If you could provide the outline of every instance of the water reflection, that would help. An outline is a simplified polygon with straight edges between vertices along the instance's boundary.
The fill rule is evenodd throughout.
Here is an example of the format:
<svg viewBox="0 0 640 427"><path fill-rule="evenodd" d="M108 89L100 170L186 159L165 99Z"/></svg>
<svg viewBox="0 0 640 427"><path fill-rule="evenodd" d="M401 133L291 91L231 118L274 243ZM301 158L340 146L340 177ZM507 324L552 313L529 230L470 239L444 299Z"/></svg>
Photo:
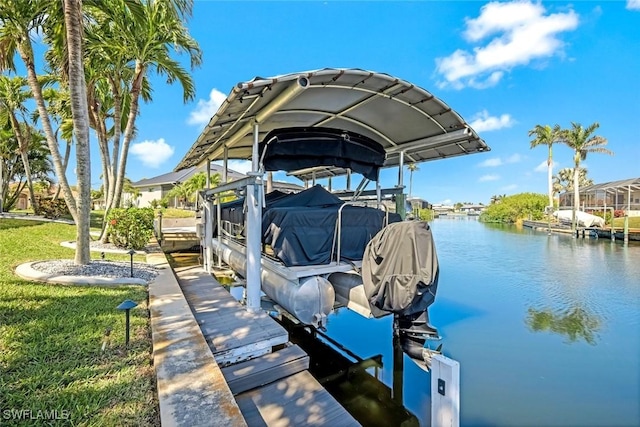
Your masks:
<svg viewBox="0 0 640 427"><path fill-rule="evenodd" d="M577 340L582 339L592 345L596 345L596 334L599 330L601 325L600 319L596 316L579 307L575 307L564 310L558 310L554 311L550 309L537 310L529 307L526 322L531 331L536 332L540 332L547 331L566 336L571 344Z"/></svg>
<svg viewBox="0 0 640 427"><path fill-rule="evenodd" d="M290 335L290 341L300 346L310 357L310 372L362 425L386 427L390 426L415 427L420 425L419 419L404 406L403 396L404 378L404 354L398 338L392 337L391 330L389 336L393 344L393 378L391 388L384 384L380 378L380 373L383 368L383 358L380 354L364 360L323 333L314 329L293 324L284 317L282 321Z"/></svg>

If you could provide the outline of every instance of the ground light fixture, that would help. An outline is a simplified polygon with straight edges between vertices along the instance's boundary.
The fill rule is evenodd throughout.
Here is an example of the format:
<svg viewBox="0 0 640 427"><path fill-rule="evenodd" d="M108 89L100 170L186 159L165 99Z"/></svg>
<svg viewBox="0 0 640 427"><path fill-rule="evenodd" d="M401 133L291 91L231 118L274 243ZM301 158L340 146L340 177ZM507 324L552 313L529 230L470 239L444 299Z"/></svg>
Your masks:
<svg viewBox="0 0 640 427"><path fill-rule="evenodd" d="M124 310L125 312L126 331L125 332L125 346L127 346L128 348L130 333L130 310L138 305L137 303L130 300L126 300L116 307L119 310Z"/></svg>
<svg viewBox="0 0 640 427"><path fill-rule="evenodd" d="M136 253L135 250L132 249L127 252L130 256L130 277L133 277L133 255Z"/></svg>

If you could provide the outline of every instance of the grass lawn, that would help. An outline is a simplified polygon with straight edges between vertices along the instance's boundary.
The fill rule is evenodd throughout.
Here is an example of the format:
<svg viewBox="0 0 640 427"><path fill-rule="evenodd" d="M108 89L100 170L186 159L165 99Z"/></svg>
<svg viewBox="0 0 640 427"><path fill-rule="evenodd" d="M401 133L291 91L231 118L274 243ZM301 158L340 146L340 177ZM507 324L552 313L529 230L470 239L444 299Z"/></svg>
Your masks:
<svg viewBox="0 0 640 427"><path fill-rule="evenodd" d="M629 229L630 228L639 228L640 230L640 217L629 217L628 222ZM624 218L615 218L614 221L614 227L619 228L625 227L624 226Z"/></svg>
<svg viewBox="0 0 640 427"><path fill-rule="evenodd" d="M72 259L75 251L58 245L62 240L75 240L75 226L26 220L0 219L0 425L5 425L142 426L159 425L159 419L155 388L155 373L152 364L151 345L146 290L140 287L105 288L51 285L24 281L13 274L13 269L23 262L48 259ZM131 311L131 337L128 351L124 348L125 330L125 315L115 307L127 298L141 304ZM106 328L112 328L110 344L105 351L101 349ZM107 254L107 259L128 261L128 255ZM54 416L58 421L46 421L46 417ZM98 258L99 253L92 253L92 257Z"/></svg>

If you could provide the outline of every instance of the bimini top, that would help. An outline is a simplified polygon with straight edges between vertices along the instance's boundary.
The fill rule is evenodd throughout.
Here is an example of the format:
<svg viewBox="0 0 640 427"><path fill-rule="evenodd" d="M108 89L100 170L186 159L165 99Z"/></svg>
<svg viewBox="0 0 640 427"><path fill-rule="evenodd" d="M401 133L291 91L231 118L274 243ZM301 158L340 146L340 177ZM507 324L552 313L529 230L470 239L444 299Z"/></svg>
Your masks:
<svg viewBox="0 0 640 427"><path fill-rule="evenodd" d="M258 141L262 141L268 133L277 129L294 128L330 128L352 132L377 142L385 151L384 167L397 166L402 152L406 163L427 161L486 151L490 148L463 119L445 103L427 91L408 82L388 75L357 69L321 69L266 78L257 77L250 81L236 85L177 167L176 171L213 160L223 159L226 146L229 159L251 159L254 139L254 124L258 123ZM346 173L346 166L325 166L290 171L291 175L304 179L329 177Z"/></svg>

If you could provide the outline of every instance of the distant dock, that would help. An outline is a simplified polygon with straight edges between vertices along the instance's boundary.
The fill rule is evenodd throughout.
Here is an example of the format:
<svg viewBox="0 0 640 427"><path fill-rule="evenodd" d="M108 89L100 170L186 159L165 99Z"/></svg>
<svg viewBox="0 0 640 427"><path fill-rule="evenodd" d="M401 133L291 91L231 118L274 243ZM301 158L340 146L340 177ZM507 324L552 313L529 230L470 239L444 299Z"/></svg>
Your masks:
<svg viewBox="0 0 640 427"><path fill-rule="evenodd" d="M613 230L614 235L612 239L612 232L610 227L601 228L595 227L579 227L576 231L578 237L584 238L587 237L602 238L606 239L624 241L624 232L622 228ZM524 220L522 226L541 231L549 231L557 233L572 234L572 231L570 226L559 223L551 223L550 226L547 222L541 221L536 221ZM629 229L628 236L628 241L640 241L640 230L636 229Z"/></svg>

